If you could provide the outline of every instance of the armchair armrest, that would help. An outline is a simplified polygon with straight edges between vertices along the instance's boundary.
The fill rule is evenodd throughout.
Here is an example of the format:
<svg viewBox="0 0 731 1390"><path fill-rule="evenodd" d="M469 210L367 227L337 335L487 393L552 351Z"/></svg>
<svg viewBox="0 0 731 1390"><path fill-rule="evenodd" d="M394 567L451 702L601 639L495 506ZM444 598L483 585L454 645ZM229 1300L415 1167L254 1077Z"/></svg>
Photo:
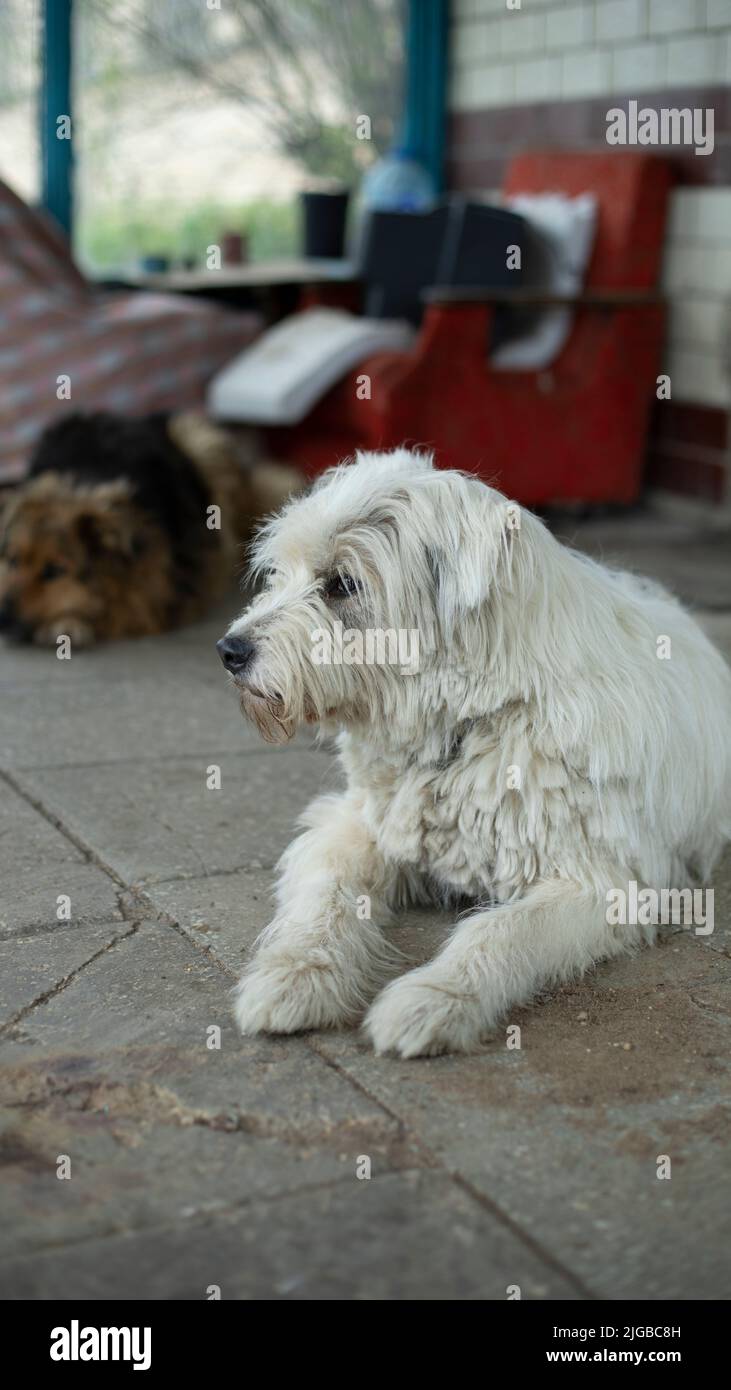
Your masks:
<svg viewBox="0 0 731 1390"><path fill-rule="evenodd" d="M603 290L587 291L576 296L562 295L536 289L494 290L486 287L454 286L431 286L422 293L422 299L429 305L455 305L478 304L541 307L580 307L614 309L621 309L661 304L664 298L655 291L633 290Z"/></svg>

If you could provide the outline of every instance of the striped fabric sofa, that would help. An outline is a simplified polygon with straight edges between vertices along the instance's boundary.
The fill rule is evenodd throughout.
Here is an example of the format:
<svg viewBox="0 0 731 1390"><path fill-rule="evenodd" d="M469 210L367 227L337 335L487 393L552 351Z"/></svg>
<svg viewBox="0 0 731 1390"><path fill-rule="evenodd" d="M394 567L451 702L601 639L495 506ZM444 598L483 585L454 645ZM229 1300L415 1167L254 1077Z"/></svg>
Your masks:
<svg viewBox="0 0 731 1390"><path fill-rule="evenodd" d="M0 483L22 479L32 448L44 427L71 404L77 409L105 409L130 415L202 404L208 379L257 336L262 324L257 314L234 312L200 299L147 292L99 290L76 268L63 235L46 215L27 206L0 180Z"/></svg>

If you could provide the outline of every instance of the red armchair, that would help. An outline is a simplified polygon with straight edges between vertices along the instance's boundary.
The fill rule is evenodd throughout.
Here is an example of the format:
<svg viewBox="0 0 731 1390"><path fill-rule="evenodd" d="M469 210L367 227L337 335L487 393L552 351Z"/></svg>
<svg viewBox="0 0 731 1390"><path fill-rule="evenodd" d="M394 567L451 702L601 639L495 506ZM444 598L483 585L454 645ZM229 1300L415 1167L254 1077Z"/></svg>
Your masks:
<svg viewBox="0 0 731 1390"><path fill-rule="evenodd" d="M521 502L534 506L554 502L631 502L639 493L649 412L655 399L663 332L663 307L655 291L660 269L670 169L661 158L634 152L580 153L547 152L522 155L511 164L503 190L508 194L546 192L595 193L599 209L596 241L583 294L576 301L571 335L551 368L540 371L494 371L486 355L496 294L447 287L431 289L419 337L412 352L384 354L366 361L329 392L302 425L271 431L271 448L315 474L355 449L389 448L408 441L434 449L439 465L475 471ZM502 301L557 304L556 297L504 292ZM357 378L370 378L370 399L364 399Z"/></svg>

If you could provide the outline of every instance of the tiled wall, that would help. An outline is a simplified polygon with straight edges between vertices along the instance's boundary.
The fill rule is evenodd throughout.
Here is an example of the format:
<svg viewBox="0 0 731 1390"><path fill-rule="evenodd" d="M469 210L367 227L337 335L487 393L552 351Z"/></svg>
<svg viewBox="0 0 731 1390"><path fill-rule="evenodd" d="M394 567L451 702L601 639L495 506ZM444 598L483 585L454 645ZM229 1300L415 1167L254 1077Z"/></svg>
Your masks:
<svg viewBox="0 0 731 1390"><path fill-rule="evenodd" d="M669 325L666 369L671 373L674 398L721 406L730 403L728 349L724 352L723 335L731 333L729 302L731 298L731 187L693 188L678 188L673 195L664 264L663 285L669 300Z"/></svg>
<svg viewBox="0 0 731 1390"><path fill-rule="evenodd" d="M519 9L510 8L509 0L452 0L449 164L451 185L467 190L496 187L509 158L520 148L550 144L606 149L606 110L634 96L653 106L713 105L715 153L706 158L686 149L670 151L680 184L673 193L662 284L670 302L665 369L671 376L674 408L663 423L663 440L652 448L689 465L696 458L706 493L719 492L718 484L708 485L709 474L727 465L731 395L731 12L731 0L523 0ZM674 419L678 426L676 442L667 424Z"/></svg>
<svg viewBox="0 0 731 1390"><path fill-rule="evenodd" d="M507 0L452 0L453 25L451 106L459 110L531 100L567 98L613 93L626 94L663 86L712 85L731 82L731 0L569 0L522 0L520 11L508 9Z"/></svg>

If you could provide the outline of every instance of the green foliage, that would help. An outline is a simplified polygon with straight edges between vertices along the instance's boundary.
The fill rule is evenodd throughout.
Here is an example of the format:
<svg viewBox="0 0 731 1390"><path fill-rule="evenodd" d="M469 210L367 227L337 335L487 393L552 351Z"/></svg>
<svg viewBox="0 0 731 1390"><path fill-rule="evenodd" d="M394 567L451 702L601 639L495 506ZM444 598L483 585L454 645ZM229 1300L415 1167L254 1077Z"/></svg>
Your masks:
<svg viewBox="0 0 731 1390"><path fill-rule="evenodd" d="M147 202L134 214L126 204L95 206L79 219L76 251L83 264L93 270L129 269L145 255L164 255L175 261L191 257L197 266L203 265L207 245L220 243L223 234L232 231L247 235L251 260L296 254L299 244L299 213L297 204L259 200L240 205L207 202L191 207L175 207L167 203L151 204Z"/></svg>

